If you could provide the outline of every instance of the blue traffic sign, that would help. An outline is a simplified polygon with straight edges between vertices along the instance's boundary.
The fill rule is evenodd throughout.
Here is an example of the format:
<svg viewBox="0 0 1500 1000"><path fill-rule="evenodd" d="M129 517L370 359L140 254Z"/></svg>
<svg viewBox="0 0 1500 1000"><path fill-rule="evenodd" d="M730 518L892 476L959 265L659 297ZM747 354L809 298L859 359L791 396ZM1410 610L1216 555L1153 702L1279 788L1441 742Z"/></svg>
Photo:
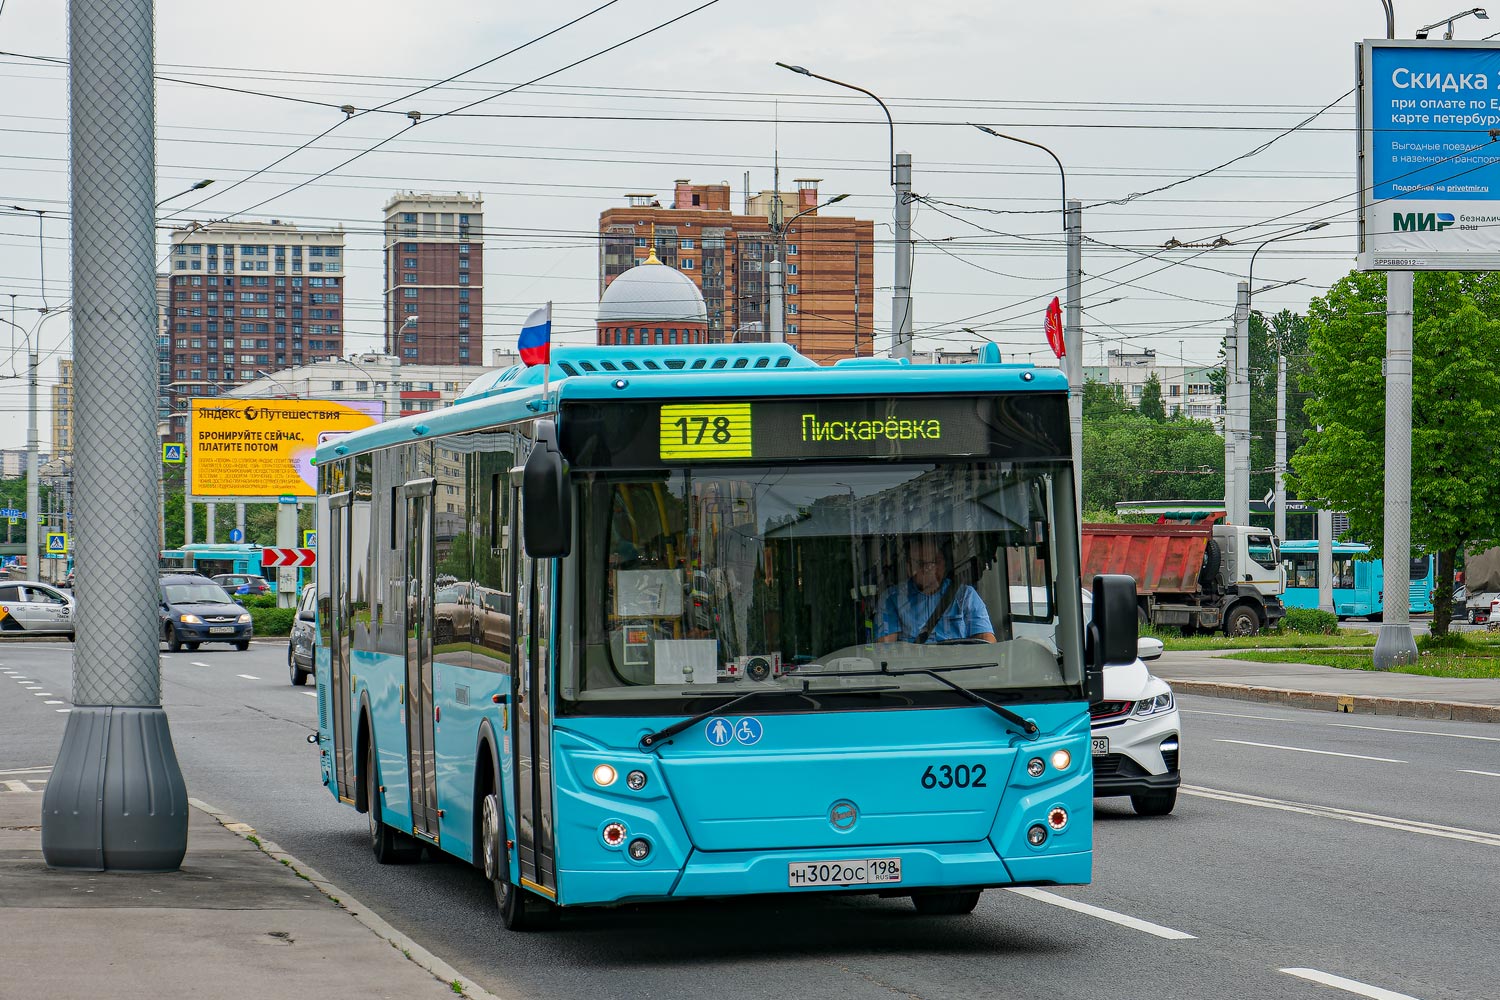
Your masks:
<svg viewBox="0 0 1500 1000"><path fill-rule="evenodd" d="M244 536L244 532L238 528L230 530L229 537L231 543L239 543L243 541Z"/></svg>
<svg viewBox="0 0 1500 1000"><path fill-rule="evenodd" d="M179 443L165 442L162 446L162 463L180 464L184 462L183 444Z"/></svg>
<svg viewBox="0 0 1500 1000"><path fill-rule="evenodd" d="M305 529L302 533L302 548L317 548L317 533L316 529Z"/></svg>
<svg viewBox="0 0 1500 1000"><path fill-rule="evenodd" d="M48 554L65 554L68 550L68 537L66 533L60 532L48 532L46 540L46 550Z"/></svg>

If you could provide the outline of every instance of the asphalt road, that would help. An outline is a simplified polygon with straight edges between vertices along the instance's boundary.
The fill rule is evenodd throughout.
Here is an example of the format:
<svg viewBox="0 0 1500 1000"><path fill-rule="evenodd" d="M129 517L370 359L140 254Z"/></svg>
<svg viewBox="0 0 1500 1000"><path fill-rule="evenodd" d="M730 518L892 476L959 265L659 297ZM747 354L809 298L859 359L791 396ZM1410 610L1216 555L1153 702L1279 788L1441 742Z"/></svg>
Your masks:
<svg viewBox="0 0 1500 1000"><path fill-rule="evenodd" d="M163 656L164 699L190 793L256 827L476 981L501 995L541 997L661 997L1020 998L1245 998L1491 999L1500 995L1500 964L1494 944L1500 870L1500 727L1324 714L1201 698L1183 698L1185 790L1172 817L1136 818L1123 798L1099 801L1094 885L1037 895L992 890L969 918L918 918L905 901L860 897L715 901L582 911L551 934L514 935L499 927L488 888L471 868L449 860L382 868L369 855L363 817L334 802L319 782L316 752L304 739L315 727L316 699L287 681L284 644L258 643L245 653L217 647ZM0 645L0 781L31 781L54 760L69 702L72 648L65 644Z"/></svg>

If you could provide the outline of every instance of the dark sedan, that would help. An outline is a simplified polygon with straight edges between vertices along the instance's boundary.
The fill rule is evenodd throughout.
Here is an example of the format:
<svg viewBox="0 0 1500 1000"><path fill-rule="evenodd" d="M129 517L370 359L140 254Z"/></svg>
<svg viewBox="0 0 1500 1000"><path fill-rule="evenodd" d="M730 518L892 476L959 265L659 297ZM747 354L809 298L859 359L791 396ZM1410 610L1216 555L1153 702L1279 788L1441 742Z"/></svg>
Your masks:
<svg viewBox="0 0 1500 1000"><path fill-rule="evenodd" d="M222 586L202 576L184 574L162 575L159 582L162 639L173 653L185 648L193 650L202 642L224 642L233 644L239 650L247 650L254 633L252 616L228 594Z"/></svg>

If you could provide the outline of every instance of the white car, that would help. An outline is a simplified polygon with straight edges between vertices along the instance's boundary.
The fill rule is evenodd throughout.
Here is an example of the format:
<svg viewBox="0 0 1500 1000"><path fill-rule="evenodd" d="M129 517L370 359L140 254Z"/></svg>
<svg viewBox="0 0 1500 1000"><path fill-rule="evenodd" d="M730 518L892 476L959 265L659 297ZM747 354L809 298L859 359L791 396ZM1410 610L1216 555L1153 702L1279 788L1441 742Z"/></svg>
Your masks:
<svg viewBox="0 0 1500 1000"><path fill-rule="evenodd" d="M1139 815L1156 816L1172 812L1181 780L1179 766L1181 731L1180 715L1170 685L1149 673L1144 661L1160 658L1164 647L1160 640L1143 636L1137 640L1138 659L1130 664L1105 667L1103 701L1090 706L1095 798L1129 795L1134 809ZM1091 618L1092 594L1085 589L1083 605L1086 624Z"/></svg>
<svg viewBox="0 0 1500 1000"><path fill-rule="evenodd" d="M70 638L74 635L75 601L71 594L52 585L31 581L0 581L0 635L19 634L60 634Z"/></svg>

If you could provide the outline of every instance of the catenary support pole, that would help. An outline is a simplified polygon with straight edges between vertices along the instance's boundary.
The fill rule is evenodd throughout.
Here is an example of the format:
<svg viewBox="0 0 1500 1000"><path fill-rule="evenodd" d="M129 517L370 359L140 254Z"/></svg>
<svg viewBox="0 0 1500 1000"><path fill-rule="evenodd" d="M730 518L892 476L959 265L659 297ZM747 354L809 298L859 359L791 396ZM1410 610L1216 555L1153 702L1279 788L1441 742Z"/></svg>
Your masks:
<svg viewBox="0 0 1500 1000"><path fill-rule="evenodd" d="M769 287L767 323L768 341L772 343L785 343L784 318L784 266L780 258L780 240L772 242L774 258L768 265L768 281Z"/></svg>
<svg viewBox="0 0 1500 1000"><path fill-rule="evenodd" d="M32 579L41 579L38 523L40 519L39 478L38 404L37 399L39 362L36 347L37 334L33 332L28 353L28 415L27 448L26 527L26 570Z"/></svg>
<svg viewBox="0 0 1500 1000"><path fill-rule="evenodd" d="M1387 273L1386 396L1385 427L1385 484L1383 562L1384 579L1383 618L1372 660L1378 670L1416 661L1418 654L1410 624L1410 533L1411 499L1410 490L1414 272L1391 271Z"/></svg>
<svg viewBox="0 0 1500 1000"><path fill-rule="evenodd" d="M1318 571L1319 609L1331 613L1336 613L1333 595L1332 565L1333 519L1331 508L1320 508L1317 513L1317 524L1316 529L1318 546L1317 561Z"/></svg>
<svg viewBox="0 0 1500 1000"><path fill-rule="evenodd" d="M1076 500L1081 524L1083 465L1082 461L1083 361L1083 332L1081 320L1082 244L1082 202L1074 200L1065 204L1066 286L1066 303L1064 321L1064 354L1062 365L1068 384L1069 416L1072 460L1077 478Z"/></svg>
<svg viewBox="0 0 1500 1000"><path fill-rule="evenodd" d="M210 502L205 506L207 507L206 528L206 534L205 541L210 544L214 544L218 542L216 527L216 503Z"/></svg>
<svg viewBox="0 0 1500 1000"><path fill-rule="evenodd" d="M298 526L298 505L294 503L278 503L276 529L276 546L283 548L294 548L298 546L297 530ZM297 595L296 586L298 569L279 566L276 571L277 597L277 606L281 608L295 608Z"/></svg>
<svg viewBox="0 0 1500 1000"><path fill-rule="evenodd" d="M909 359L912 355L912 313L911 282L912 272L911 201L912 166L910 152L898 152L895 157L895 254L892 326L893 336L892 357Z"/></svg>
<svg viewBox="0 0 1500 1000"><path fill-rule="evenodd" d="M170 871L179 868L187 846L188 796L161 703L154 490L160 456L156 433L158 381L154 206L155 190L153 24L152 0L73 0L69 7L70 187L76 398L88 404L75 408L78 550L75 593L78 601L71 711L42 802L42 852L47 865L65 869Z"/></svg>
<svg viewBox="0 0 1500 1000"><path fill-rule="evenodd" d="M1273 496L1274 510L1274 535L1279 540L1286 540L1286 500L1285 477L1287 470L1287 429L1286 416L1287 394L1287 365L1285 356L1277 350L1276 417Z"/></svg>
<svg viewBox="0 0 1500 1000"><path fill-rule="evenodd" d="M1222 423L1224 451L1224 508L1229 519L1233 521L1237 493L1235 483L1238 467L1236 456L1236 440L1235 427L1232 416L1238 393L1236 383L1237 368L1235 359L1237 339L1235 329L1231 326L1225 339L1224 352L1224 395L1225 405Z"/></svg>
<svg viewBox="0 0 1500 1000"><path fill-rule="evenodd" d="M1235 456L1236 462L1234 511L1230 517L1234 524L1249 525L1250 468L1250 414L1249 337L1250 287L1248 282L1240 282L1237 287L1237 295L1235 311L1235 332L1236 346L1235 357L1237 397L1231 411L1235 426Z"/></svg>

